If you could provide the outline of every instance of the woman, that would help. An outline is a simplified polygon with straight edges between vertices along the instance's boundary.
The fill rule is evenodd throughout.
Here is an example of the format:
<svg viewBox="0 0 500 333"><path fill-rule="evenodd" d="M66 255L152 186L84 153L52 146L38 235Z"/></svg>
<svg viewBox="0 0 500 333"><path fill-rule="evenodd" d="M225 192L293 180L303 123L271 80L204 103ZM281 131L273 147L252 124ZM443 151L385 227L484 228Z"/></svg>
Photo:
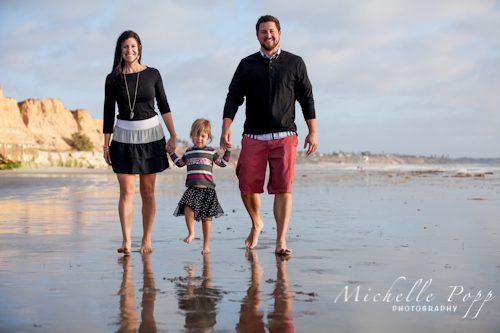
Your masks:
<svg viewBox="0 0 500 333"><path fill-rule="evenodd" d="M142 46L139 36L134 31L124 31L117 40L112 72L106 77L103 125L104 141L103 151L105 161L112 166L113 170L116 174L120 187L119 214L123 238L122 246L116 251L129 255L131 250L131 232L133 216L133 198L135 191L136 174L140 179L140 191L142 200L143 234L140 253L152 253L151 234L155 213L155 198L154 194L156 174L166 169L168 165L166 150L175 148L176 136L173 122L163 85L161 76L158 70L141 64ZM155 98L161 116L170 134L170 138L166 144L163 131L158 115L155 111ZM119 105L117 119L115 124L115 104Z"/></svg>

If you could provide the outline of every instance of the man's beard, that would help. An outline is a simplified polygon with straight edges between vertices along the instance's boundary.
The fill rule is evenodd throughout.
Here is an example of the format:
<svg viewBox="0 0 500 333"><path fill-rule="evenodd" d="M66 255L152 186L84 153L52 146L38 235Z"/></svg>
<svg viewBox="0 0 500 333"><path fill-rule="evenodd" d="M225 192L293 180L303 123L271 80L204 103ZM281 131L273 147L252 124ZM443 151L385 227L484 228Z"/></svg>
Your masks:
<svg viewBox="0 0 500 333"><path fill-rule="evenodd" d="M271 51L277 47L279 43L279 39L277 40L271 40L273 41L272 46L267 46L269 45L264 42L265 43L261 43L261 47L265 50L267 51Z"/></svg>

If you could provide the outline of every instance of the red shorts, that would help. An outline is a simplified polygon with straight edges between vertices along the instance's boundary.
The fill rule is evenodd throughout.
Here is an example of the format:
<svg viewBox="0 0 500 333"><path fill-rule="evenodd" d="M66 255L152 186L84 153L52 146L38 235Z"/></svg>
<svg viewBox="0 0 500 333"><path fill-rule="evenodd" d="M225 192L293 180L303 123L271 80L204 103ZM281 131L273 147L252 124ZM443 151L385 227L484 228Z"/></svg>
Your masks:
<svg viewBox="0 0 500 333"><path fill-rule="evenodd" d="M236 174L239 180L239 187L242 194L263 193L263 188L265 180L267 166L268 162L270 167L269 178L267 188L269 194L284 193L291 193L293 180L298 140L297 135L292 135L284 138L271 140L258 140L243 136L242 143L242 147L236 169Z"/></svg>

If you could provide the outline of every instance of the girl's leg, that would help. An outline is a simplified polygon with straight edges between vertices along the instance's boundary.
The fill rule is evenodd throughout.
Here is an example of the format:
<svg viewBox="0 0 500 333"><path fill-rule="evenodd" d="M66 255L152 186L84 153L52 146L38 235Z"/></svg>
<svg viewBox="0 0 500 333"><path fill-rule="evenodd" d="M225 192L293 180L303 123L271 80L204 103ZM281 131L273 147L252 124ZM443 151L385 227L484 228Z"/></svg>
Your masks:
<svg viewBox="0 0 500 333"><path fill-rule="evenodd" d="M207 219L202 219L203 236L204 238L203 242L203 246L202 255L209 254L210 252L210 241L211 223L211 219L209 218L205 218Z"/></svg>
<svg viewBox="0 0 500 333"><path fill-rule="evenodd" d="M123 240L121 248L118 249L118 252L122 252L129 255L131 248L131 231L133 219L133 199L135 191L135 175L123 174L117 174L117 178L119 183L120 189L120 195L118 208Z"/></svg>
<svg viewBox="0 0 500 333"><path fill-rule="evenodd" d="M191 207L185 205L184 210L184 212L186 223L189 235L184 239L184 242L188 244L193 240L195 236L194 227L194 213Z"/></svg>
<svg viewBox="0 0 500 333"><path fill-rule="evenodd" d="M152 251L151 233L156 210L155 197L154 191L155 189L156 174L144 174L140 176L140 190L142 201L143 232L142 242L140 251L142 254L147 253L151 253Z"/></svg>

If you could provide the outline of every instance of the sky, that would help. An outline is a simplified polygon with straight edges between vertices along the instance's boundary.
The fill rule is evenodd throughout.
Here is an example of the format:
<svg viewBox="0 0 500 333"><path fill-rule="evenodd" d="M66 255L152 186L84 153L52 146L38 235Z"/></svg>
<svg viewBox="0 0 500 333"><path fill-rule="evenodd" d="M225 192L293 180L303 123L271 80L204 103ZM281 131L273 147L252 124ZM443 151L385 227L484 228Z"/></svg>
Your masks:
<svg viewBox="0 0 500 333"><path fill-rule="evenodd" d="M214 146L218 146L223 108L229 83L240 60L260 48L255 33L255 23L260 15L271 14L279 18L282 29L281 48L303 57L312 83L316 109L319 152L361 152L459 157L500 157L500 0L357 0L353 1L295 0L246 0L120 1L85 0L75 4L69 1L0 0L0 83L5 95L20 101L30 98L58 98L70 110L85 108L95 117L102 119L105 77L111 70L116 39L125 30L134 30L141 37L143 45L142 63L160 70L171 107L178 139L188 139L191 121L202 116L213 121ZM239 145L244 119L244 106L241 106L232 127L232 145ZM308 131L297 103L296 120L301 143Z"/></svg>

